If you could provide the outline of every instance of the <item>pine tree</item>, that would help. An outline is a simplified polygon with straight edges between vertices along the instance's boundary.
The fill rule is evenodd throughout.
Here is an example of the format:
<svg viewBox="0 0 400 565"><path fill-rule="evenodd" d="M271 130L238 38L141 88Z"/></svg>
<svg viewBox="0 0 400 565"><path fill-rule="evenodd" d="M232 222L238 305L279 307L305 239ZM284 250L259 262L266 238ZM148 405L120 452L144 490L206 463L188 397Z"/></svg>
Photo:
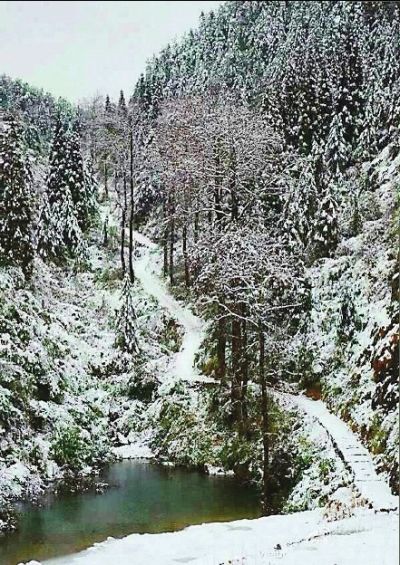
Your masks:
<svg viewBox="0 0 400 565"><path fill-rule="evenodd" d="M90 222L97 211L98 193L98 184L95 175L92 162L90 159L86 159L84 163L84 178L85 208L86 212L85 212L88 223ZM86 229L86 226L83 227Z"/></svg>
<svg viewBox="0 0 400 565"><path fill-rule="evenodd" d="M138 354L140 350L137 335L138 330L137 325L137 317L133 302L133 286L128 275L124 280L121 296L121 307L116 322L118 339L117 340L118 345L124 350L132 354Z"/></svg>
<svg viewBox="0 0 400 565"><path fill-rule="evenodd" d="M67 168L68 152L69 151L68 144L67 128L59 116L58 118L50 153L49 173L47 179L47 189L48 199L50 207L62 201L66 190L68 186L68 182L67 178L68 172Z"/></svg>
<svg viewBox="0 0 400 565"><path fill-rule="evenodd" d="M57 207L54 211L56 222L56 230L61 234L62 240L68 251L74 253L77 248L81 246L82 233L80 228L77 213L70 190L66 190L64 199Z"/></svg>
<svg viewBox="0 0 400 565"><path fill-rule="evenodd" d="M353 236L357 235L361 232L363 223L362 218L359 207L359 193L353 191L351 195L351 213L350 232Z"/></svg>
<svg viewBox="0 0 400 565"><path fill-rule="evenodd" d="M33 202L32 177L30 163L25 149L23 129L16 119L11 116L6 120L0 135L0 259L2 263L21 266L25 274L29 276L34 255L34 248L32 238L32 206Z"/></svg>
<svg viewBox="0 0 400 565"><path fill-rule="evenodd" d="M332 186L331 183L323 193L319 204L313 224L313 230L316 255L320 257L331 256L338 242L338 230L337 205L333 195Z"/></svg>
<svg viewBox="0 0 400 565"><path fill-rule="evenodd" d="M78 245L82 236L78 218L80 213L76 206L80 200L79 187L84 187L83 170L81 166L81 158L77 165L74 159L80 156L76 153L75 143L68 128L59 117L57 124L50 155L50 170L47 178L46 195L41 213L38 237L38 248L41 255L54 257L66 252L73 252ZM74 202L73 192L77 202Z"/></svg>
<svg viewBox="0 0 400 565"><path fill-rule="evenodd" d="M61 249L63 246L61 235L56 228L56 219L52 214L47 191L45 190L41 196L40 209L36 237L37 249L39 254L43 259L55 257L57 254L57 250Z"/></svg>
<svg viewBox="0 0 400 565"><path fill-rule="evenodd" d="M127 115L127 108L123 90L121 90L118 104L118 110L117 108L118 114L122 117L126 117Z"/></svg>
<svg viewBox="0 0 400 565"><path fill-rule="evenodd" d="M325 161L328 167L331 177L332 178L338 180L342 175L348 164L349 154L349 148L345 139L343 122L340 114L335 114L333 119L331 125L326 143L325 152Z"/></svg>
<svg viewBox="0 0 400 565"><path fill-rule="evenodd" d="M288 198L284 208L284 223L283 227L286 237L291 247L296 247L304 250L312 244L313 236L313 223L316 211L318 190L316 185L312 159L308 157L303 169L299 174L299 178L294 181L292 188L289 192Z"/></svg>
<svg viewBox="0 0 400 565"><path fill-rule="evenodd" d="M105 112L107 113L111 113L113 109L112 106L111 101L109 95L106 95L105 104Z"/></svg>
<svg viewBox="0 0 400 565"><path fill-rule="evenodd" d="M87 199L83 159L81 154L80 139L78 132L78 125L76 122L67 137L67 161L67 179L79 226L85 230L89 222L89 215L87 205Z"/></svg>

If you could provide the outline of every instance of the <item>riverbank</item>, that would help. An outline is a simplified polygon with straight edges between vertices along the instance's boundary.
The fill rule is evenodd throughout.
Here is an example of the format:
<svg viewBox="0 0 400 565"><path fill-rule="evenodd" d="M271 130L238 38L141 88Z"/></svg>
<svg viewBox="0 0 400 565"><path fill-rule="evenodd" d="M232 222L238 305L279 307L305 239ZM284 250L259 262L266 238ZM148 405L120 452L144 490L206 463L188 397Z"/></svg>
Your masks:
<svg viewBox="0 0 400 565"><path fill-rule="evenodd" d="M316 510L301 513L225 523L206 524L187 528L181 532L160 534L131 535L121 540L108 540L74 556L48 561L44 565L108 565L116 561L120 565L175 565L179 563L190 563L194 565L249 565L295 565L302 562L311 565L353 565L361 563L365 565L394 565L398 563L397 514L376 514L369 510L358 510L352 517L338 521L327 522L322 516L321 511Z"/></svg>

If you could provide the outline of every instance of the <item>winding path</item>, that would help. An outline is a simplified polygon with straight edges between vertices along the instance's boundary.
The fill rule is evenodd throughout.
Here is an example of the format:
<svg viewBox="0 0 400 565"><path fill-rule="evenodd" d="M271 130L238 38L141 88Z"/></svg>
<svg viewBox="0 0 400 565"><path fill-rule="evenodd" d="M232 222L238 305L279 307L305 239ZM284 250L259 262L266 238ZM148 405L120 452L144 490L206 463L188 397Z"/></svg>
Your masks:
<svg viewBox="0 0 400 565"><path fill-rule="evenodd" d="M366 501L377 511L383 511L394 510L398 508L398 499L392 495L389 487L382 477L377 474L371 455L352 431L340 418L330 412L322 401L312 400L304 396L275 392L285 401L296 406L319 422L327 432L339 457L341 457L353 477L355 487ZM188 307L184 306L172 297L159 275L160 252L158 246L138 232L134 232L135 241L145 247L146 252L142 253L135 263L135 272L145 291L156 299L184 329L184 335L181 349L172 359L168 372L167 379L180 379L192 382L216 382L201 375L195 368L195 357L204 339L206 326L205 322L193 314Z"/></svg>
<svg viewBox="0 0 400 565"><path fill-rule="evenodd" d="M182 305L172 296L159 276L160 250L151 240L138 232L134 232L134 237L137 243L142 245L146 249L139 256L134 265L135 273L145 292L157 300L160 306L166 309L171 317L183 328L184 332L182 340L182 345L178 353L172 356L171 362L164 380L183 380L193 383L216 382L212 379L201 375L195 366L195 357L205 337L206 323L192 313L188 307Z"/></svg>

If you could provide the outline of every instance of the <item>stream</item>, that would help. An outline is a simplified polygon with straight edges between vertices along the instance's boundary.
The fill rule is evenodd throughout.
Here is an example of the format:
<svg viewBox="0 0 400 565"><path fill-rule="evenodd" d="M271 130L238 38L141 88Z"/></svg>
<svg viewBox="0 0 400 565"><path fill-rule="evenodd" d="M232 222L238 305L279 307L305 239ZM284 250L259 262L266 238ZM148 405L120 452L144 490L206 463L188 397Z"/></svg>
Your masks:
<svg viewBox="0 0 400 565"><path fill-rule="evenodd" d="M17 565L20 561L45 560L77 552L109 537L122 537L131 533L156 533L180 530L188 525L206 522L227 521L261 516L257 491L254 487L241 485L232 477L210 477L199 472L166 466L143 460L132 460L114 463L98 477L98 482L106 482L110 487L102 494L97 493L95 486L85 492L56 494L49 492L37 504L23 503L18 506L20 513L20 529L0 537L0 565Z"/></svg>

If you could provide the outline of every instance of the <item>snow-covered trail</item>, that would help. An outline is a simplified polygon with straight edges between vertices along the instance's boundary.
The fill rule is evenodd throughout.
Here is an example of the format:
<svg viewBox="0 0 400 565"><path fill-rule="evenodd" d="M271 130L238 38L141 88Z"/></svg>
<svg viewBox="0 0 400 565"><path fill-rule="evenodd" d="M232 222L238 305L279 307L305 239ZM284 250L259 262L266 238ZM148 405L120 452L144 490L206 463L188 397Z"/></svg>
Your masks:
<svg viewBox="0 0 400 565"><path fill-rule="evenodd" d="M329 411L325 404L321 400L315 401L301 395L295 395L278 392L277 396L282 398L290 404L295 405L316 420L325 428L337 452L342 458L353 477L355 487L366 501L377 511L394 510L398 509L398 499L392 494L388 485L376 471L371 455L344 421Z"/></svg>
<svg viewBox="0 0 400 565"><path fill-rule="evenodd" d="M195 357L205 337L206 323L194 315L187 306L182 306L170 293L158 274L160 252L158 246L142 234L138 232L134 232L135 241L144 247L144 251L135 262L134 266L135 274L139 280L145 292L155 298L161 307L165 308L169 314L184 330L181 349L173 356L164 380L177 379L192 382L213 382L213 380L201 375L195 368Z"/></svg>
<svg viewBox="0 0 400 565"><path fill-rule="evenodd" d="M327 432L338 454L342 458L353 477L355 487L366 501L376 510L393 510L398 508L398 499L392 495L389 487L383 479L377 473L371 455L361 442L345 423L338 417L330 412L323 402L312 400L302 395L296 395L275 392L290 404L295 405L319 422ZM145 291L157 299L160 305L166 308L170 314L184 329L184 335L181 349L174 357L169 372L171 377L197 382L206 379L197 372L194 367L195 356L205 336L205 322L193 315L191 311L173 298L157 274L159 270L159 251L157 246L146 237L135 231L135 240L144 246L146 250L135 263L135 271Z"/></svg>

